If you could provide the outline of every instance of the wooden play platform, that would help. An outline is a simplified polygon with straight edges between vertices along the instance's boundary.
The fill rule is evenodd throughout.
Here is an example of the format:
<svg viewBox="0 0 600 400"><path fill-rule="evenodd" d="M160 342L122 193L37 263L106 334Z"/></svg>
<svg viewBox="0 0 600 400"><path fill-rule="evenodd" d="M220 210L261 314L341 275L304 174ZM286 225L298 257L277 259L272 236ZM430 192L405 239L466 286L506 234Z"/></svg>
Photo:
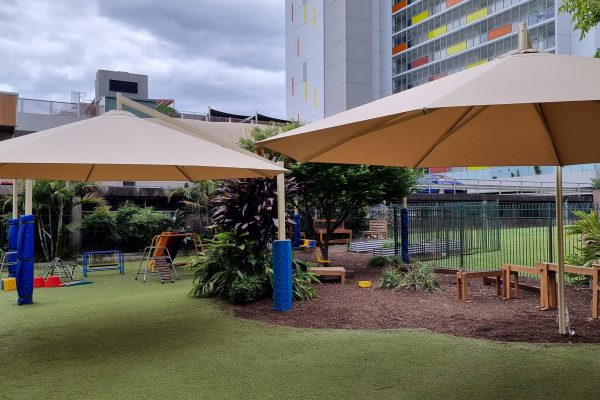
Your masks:
<svg viewBox="0 0 600 400"><path fill-rule="evenodd" d="M329 241L329 243L334 244L345 244L352 240L352 229L345 229L343 222L339 227L334 230L332 236ZM324 239L324 236L327 232L327 221L324 219L315 219L313 222L313 226L315 234L319 236L320 243L323 243ZM331 220L330 223L334 224L338 220Z"/></svg>
<svg viewBox="0 0 600 400"><path fill-rule="evenodd" d="M341 267L312 267L308 270L318 276L336 276L340 278L340 282L344 285L346 277L346 272L345 268Z"/></svg>
<svg viewBox="0 0 600 400"><path fill-rule="evenodd" d="M537 263L533 268L531 267L509 264L503 264L502 268L504 272L504 281L509 283L504 285L504 299L510 299L514 288L514 298L519 298L519 273L525 273L539 276L540 282L540 308L545 310L557 308L558 303L557 298L557 278L556 278L558 267L557 263ZM564 269L566 273L588 276L592 277L592 319L598 319L599 314L600 292L599 280L600 272L600 265L596 265L588 267L565 265Z"/></svg>

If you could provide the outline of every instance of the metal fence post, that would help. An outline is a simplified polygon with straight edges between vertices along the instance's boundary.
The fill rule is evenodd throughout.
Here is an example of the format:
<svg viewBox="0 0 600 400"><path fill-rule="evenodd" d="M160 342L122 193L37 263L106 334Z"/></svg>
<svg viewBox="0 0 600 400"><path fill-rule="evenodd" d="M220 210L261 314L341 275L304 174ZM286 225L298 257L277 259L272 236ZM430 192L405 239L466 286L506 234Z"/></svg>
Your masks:
<svg viewBox="0 0 600 400"><path fill-rule="evenodd" d="M464 220L463 222L464 214L463 206L461 203L458 207L459 215L459 229L460 251L460 257L459 266L462 271L464 268Z"/></svg>
<svg viewBox="0 0 600 400"><path fill-rule="evenodd" d="M394 252L395 256L399 256L399 245L398 224L398 209L397 205L393 205L393 224L394 246Z"/></svg>
<svg viewBox="0 0 600 400"><path fill-rule="evenodd" d="M547 206L547 217L548 239L548 262L552 263L553 261L553 233L552 212L552 204L548 203Z"/></svg>

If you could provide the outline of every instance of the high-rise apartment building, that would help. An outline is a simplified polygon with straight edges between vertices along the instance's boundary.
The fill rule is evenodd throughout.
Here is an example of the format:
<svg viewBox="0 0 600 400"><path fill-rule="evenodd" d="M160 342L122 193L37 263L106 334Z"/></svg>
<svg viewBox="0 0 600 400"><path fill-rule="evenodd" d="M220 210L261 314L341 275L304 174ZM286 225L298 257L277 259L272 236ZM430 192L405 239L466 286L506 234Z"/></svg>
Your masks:
<svg viewBox="0 0 600 400"><path fill-rule="evenodd" d="M562 2L552 0L286 0L286 101L288 118L298 118L303 121L313 121L419 85L487 62L517 47L517 27L520 22L527 22L532 46L543 51L590 56L600 47L600 29L593 29L582 42L579 33L573 31L570 16L556 12Z"/></svg>

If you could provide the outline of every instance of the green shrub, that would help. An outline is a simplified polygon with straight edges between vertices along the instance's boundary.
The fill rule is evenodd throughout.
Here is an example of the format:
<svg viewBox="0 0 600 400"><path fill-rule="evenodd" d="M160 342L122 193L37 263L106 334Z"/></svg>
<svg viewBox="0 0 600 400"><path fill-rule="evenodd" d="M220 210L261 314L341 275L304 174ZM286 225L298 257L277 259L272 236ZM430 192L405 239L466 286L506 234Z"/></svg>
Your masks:
<svg viewBox="0 0 600 400"><path fill-rule="evenodd" d="M394 256L375 256L367 261L367 267L372 268L382 268L388 266L398 266L403 264L402 260L400 256Z"/></svg>
<svg viewBox="0 0 600 400"><path fill-rule="evenodd" d="M110 211L108 207L102 206L97 206L93 212L84 216L82 220L81 227L82 236L84 239L84 243L94 243L98 248L108 249L119 245L120 238L117 232L115 215Z"/></svg>
<svg viewBox="0 0 600 400"><path fill-rule="evenodd" d="M312 283L321 283L317 276L311 272L304 272L298 267L293 274L292 279L292 291L294 300L306 300L318 297L318 294Z"/></svg>
<svg viewBox="0 0 600 400"><path fill-rule="evenodd" d="M435 290L439 287L439 282L433 271L433 265L429 263L416 262L407 272L402 275L400 286L404 289L427 292L431 292Z"/></svg>
<svg viewBox="0 0 600 400"><path fill-rule="evenodd" d="M127 201L123 206L116 210L115 215L116 229L122 243L122 248L127 251L139 251L150 245L152 238L164 231L171 225L171 218L164 213L157 212L150 208L141 208L134 203Z"/></svg>
<svg viewBox="0 0 600 400"><path fill-rule="evenodd" d="M388 266L383 270L381 278L379 283L379 287L383 289L392 289L396 288L401 284L402 276L398 268L392 266Z"/></svg>
<svg viewBox="0 0 600 400"><path fill-rule="evenodd" d="M249 303L263 297L267 293L270 286L266 275L252 275L248 276L244 275L243 277L239 276L233 281L229 287L227 295L231 302L243 304Z"/></svg>
<svg viewBox="0 0 600 400"><path fill-rule="evenodd" d="M196 296L220 296L227 297L231 286L238 279L244 279L249 275L266 275L265 267L266 257L256 257L254 253L254 242L248 239L248 235L235 232L225 232L215 235L214 239L205 242L205 253L192 258L187 267L194 272L194 280L191 295Z"/></svg>
<svg viewBox="0 0 600 400"><path fill-rule="evenodd" d="M571 264L590 267L600 259L600 220L594 210L587 213L581 210L572 211L576 218L572 225L567 226L565 231L567 235L580 235L582 245L576 247L577 252L565 257L566 261Z"/></svg>
<svg viewBox="0 0 600 400"><path fill-rule="evenodd" d="M388 265L388 258L383 256L375 256L371 258L370 258L367 263L367 267L372 268L382 268Z"/></svg>

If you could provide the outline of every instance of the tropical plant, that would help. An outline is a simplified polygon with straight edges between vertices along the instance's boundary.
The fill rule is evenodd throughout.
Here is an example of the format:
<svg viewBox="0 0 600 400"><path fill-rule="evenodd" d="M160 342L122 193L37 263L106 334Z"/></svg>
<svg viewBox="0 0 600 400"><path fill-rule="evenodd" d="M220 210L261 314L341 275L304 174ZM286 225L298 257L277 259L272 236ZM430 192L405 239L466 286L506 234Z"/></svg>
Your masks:
<svg viewBox="0 0 600 400"><path fill-rule="evenodd" d="M396 267L392 266L388 266L383 270L382 275L379 282L379 287L383 289L393 289L399 287L401 283L402 277L400 270Z"/></svg>
<svg viewBox="0 0 600 400"><path fill-rule="evenodd" d="M600 189L600 179L598 178L593 178L591 179L592 183L592 189L596 190Z"/></svg>
<svg viewBox="0 0 600 400"><path fill-rule="evenodd" d="M212 296L228 297L232 286L234 282L244 280L249 276L266 276L266 269L270 262L266 254L257 254L255 250L255 243L250 239L248 234L235 231L218 233L212 240L208 240L205 244L205 253L192 258L187 267L194 272L194 280L191 295L199 297ZM267 284L268 279L264 279Z"/></svg>
<svg viewBox="0 0 600 400"><path fill-rule="evenodd" d="M306 300L318 297L317 291L312 284L315 283L321 283L317 275L309 271L304 271L300 268L296 268L292 276L292 292L294 300Z"/></svg>
<svg viewBox="0 0 600 400"><path fill-rule="evenodd" d="M192 213L199 224L201 233L205 226L210 224L209 202L214 193L218 183L208 180L206 181L201 181L190 184L186 183L184 187L175 189L170 192L168 197L169 201L174 198L180 198L179 202L184 210L187 212Z"/></svg>
<svg viewBox="0 0 600 400"><path fill-rule="evenodd" d="M242 233L247 233L249 238L255 242L254 248L258 254L262 253L275 238L278 225L277 212L277 184L275 180L269 179L231 179L221 181L211 202L212 207L212 222L223 231L238 231ZM299 189L294 179L286 179L286 197L294 195Z"/></svg>
<svg viewBox="0 0 600 400"><path fill-rule="evenodd" d="M68 221L71 209L82 204L105 205L107 201L99 194L100 185L93 182L60 181L36 180L33 186L32 197L32 210L35 217L37 237L36 244L39 248L43 257L47 261L58 256L63 256L69 251L68 234L76 227ZM12 202L12 196L6 196L3 204L5 213ZM18 203L20 215L24 212L22 199Z"/></svg>
<svg viewBox="0 0 600 400"><path fill-rule="evenodd" d="M231 284L226 295L232 302L237 303L244 304L252 302L264 296L268 293L270 287L268 281L267 275L252 275L246 276L238 276Z"/></svg>
<svg viewBox="0 0 600 400"><path fill-rule="evenodd" d="M566 256L565 260L570 264L590 267L600 259L600 220L594 210L587 213L581 210L577 210L572 212L576 218L573 224L566 227L565 231L567 235L581 235L581 246L576 247L576 253Z"/></svg>
<svg viewBox="0 0 600 400"><path fill-rule="evenodd" d="M259 140L265 139L283 131L298 127L300 123L294 123L278 128L274 127L263 129L257 127L251 132L250 136L241 140L242 146L248 150L255 151L269 159L286 161L286 165L292 172L291 177L295 178L300 189L297 196L287 196L292 205L301 212L306 222L305 228L312 235L314 218L325 219L326 232L323 236L323 241L317 241L324 259L328 257L329 242L337 228L350 221L355 221L361 214L367 205L380 203L385 200L400 200L412 192L420 173L405 168L313 163L294 163L279 154L266 150L256 149L255 143Z"/></svg>
<svg viewBox="0 0 600 400"><path fill-rule="evenodd" d="M431 263L417 262L410 267L407 272L402 275L400 287L411 290L425 292L431 292L435 290L439 287L439 281L433 271L434 267Z"/></svg>

